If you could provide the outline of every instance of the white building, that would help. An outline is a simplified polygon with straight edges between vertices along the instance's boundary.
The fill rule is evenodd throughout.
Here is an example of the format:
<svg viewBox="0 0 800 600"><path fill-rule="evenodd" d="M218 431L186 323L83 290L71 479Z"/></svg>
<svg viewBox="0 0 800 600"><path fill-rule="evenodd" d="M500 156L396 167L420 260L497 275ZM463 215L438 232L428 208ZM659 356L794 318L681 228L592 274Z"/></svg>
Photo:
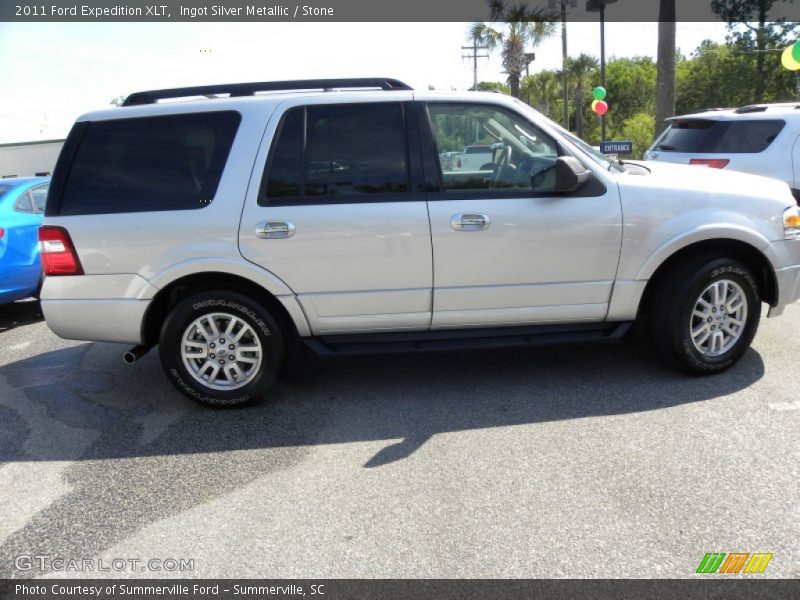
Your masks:
<svg viewBox="0 0 800 600"><path fill-rule="evenodd" d="M0 144L0 178L17 177L41 175L51 175L65 140L46 140L40 141Z"/></svg>

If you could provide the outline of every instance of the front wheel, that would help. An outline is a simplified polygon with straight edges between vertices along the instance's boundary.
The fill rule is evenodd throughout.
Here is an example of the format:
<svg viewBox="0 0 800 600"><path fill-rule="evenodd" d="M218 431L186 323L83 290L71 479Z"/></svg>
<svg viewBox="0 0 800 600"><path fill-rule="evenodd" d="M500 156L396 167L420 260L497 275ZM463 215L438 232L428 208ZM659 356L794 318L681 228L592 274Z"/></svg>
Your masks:
<svg viewBox="0 0 800 600"><path fill-rule="evenodd" d="M652 297L648 317L652 337L659 353L671 364L695 373L709 373L725 370L740 360L749 347L757 331L761 309L758 287L750 270L739 262L728 258L706 258L674 268L659 281Z"/></svg>
<svg viewBox="0 0 800 600"><path fill-rule="evenodd" d="M199 403L214 406L237 406L265 397L282 366L285 353L282 333L276 321L262 305L241 294L219 291L209 291L195 294L181 301L170 314L162 328L159 350L162 365L169 379L180 392Z"/></svg>

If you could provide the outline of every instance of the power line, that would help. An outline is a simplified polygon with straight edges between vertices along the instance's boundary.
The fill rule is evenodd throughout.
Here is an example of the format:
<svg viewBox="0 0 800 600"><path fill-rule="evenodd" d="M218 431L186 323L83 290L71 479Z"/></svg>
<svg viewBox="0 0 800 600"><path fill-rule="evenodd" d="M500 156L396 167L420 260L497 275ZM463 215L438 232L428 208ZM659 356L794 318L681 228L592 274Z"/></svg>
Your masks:
<svg viewBox="0 0 800 600"><path fill-rule="evenodd" d="M471 59L473 62L473 91L477 91L478 87L478 75L477 77L478 68L477 64L478 58L489 58L488 49L486 46L479 46L476 38L473 38L473 44L471 45L461 46L462 51L467 51L467 55L462 52L462 59ZM480 54L480 51L488 51L484 54Z"/></svg>

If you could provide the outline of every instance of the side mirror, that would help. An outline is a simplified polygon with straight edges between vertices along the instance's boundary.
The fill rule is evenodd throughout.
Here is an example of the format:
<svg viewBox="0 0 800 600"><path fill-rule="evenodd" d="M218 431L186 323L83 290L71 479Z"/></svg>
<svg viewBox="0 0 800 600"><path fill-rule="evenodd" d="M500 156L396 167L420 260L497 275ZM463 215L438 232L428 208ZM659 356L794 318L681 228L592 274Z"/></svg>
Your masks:
<svg viewBox="0 0 800 600"><path fill-rule="evenodd" d="M555 168L555 177L554 192L565 193L575 191L584 185L588 180L591 172L583 166L578 160L570 156L563 156L556 159Z"/></svg>

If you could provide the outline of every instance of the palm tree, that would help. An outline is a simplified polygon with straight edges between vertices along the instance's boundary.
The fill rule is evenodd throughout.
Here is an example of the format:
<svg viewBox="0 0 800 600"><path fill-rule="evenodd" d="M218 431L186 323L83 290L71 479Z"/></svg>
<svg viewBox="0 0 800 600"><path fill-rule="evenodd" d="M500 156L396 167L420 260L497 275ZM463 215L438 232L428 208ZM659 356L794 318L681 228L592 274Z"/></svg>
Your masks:
<svg viewBox="0 0 800 600"><path fill-rule="evenodd" d="M530 8L522 3L514 5L506 4L505 0L488 0L491 23L477 22L472 24L469 31L469 40L476 40L490 50L501 47L502 64L507 74L512 96L519 98L520 80L530 61L527 55L526 46L534 48L556 31L556 15L537 8Z"/></svg>
<svg viewBox="0 0 800 600"><path fill-rule="evenodd" d="M573 84L573 98L575 103L576 121L576 132L578 137L583 138L583 101L586 90L585 82L592 77L598 66L598 60L594 57L583 53L575 58L568 58L566 65L566 69L569 77Z"/></svg>
<svg viewBox="0 0 800 600"><path fill-rule="evenodd" d="M666 125L666 118L675 115L676 99L676 79L675 74L676 52L676 23L675 0L660 0L658 33L657 64L655 136L658 136L663 130Z"/></svg>
<svg viewBox="0 0 800 600"><path fill-rule="evenodd" d="M549 116L551 108L561 98L561 83L555 71L542 71L533 75L524 77L521 83L526 96L529 100L529 103L545 115Z"/></svg>

